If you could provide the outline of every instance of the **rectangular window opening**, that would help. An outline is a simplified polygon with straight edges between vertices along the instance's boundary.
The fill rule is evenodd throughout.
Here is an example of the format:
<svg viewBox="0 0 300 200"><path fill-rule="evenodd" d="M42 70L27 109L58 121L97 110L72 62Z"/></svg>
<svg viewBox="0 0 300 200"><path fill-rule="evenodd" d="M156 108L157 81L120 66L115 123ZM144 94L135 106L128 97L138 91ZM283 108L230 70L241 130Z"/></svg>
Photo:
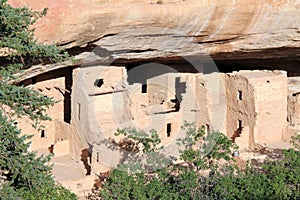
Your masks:
<svg viewBox="0 0 300 200"><path fill-rule="evenodd" d="M172 126L171 128L171 123L167 123L167 137L170 137L171 136Z"/></svg>
<svg viewBox="0 0 300 200"><path fill-rule="evenodd" d="M142 93L147 93L147 84L143 84L142 87Z"/></svg>
<svg viewBox="0 0 300 200"><path fill-rule="evenodd" d="M242 98L242 91L238 90L238 95L237 93L238 99L238 100L242 100L243 96Z"/></svg>
<svg viewBox="0 0 300 200"><path fill-rule="evenodd" d="M102 79L96 79L94 83L94 87L95 86L100 88L104 83L104 80Z"/></svg>
<svg viewBox="0 0 300 200"><path fill-rule="evenodd" d="M41 138L45 138L46 137L45 130L41 130Z"/></svg>

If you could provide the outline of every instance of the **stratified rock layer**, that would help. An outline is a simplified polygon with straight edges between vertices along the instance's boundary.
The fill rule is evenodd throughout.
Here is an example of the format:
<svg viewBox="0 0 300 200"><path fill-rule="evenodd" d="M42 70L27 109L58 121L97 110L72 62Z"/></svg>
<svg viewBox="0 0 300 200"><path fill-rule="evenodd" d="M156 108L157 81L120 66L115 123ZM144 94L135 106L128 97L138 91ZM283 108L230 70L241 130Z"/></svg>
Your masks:
<svg viewBox="0 0 300 200"><path fill-rule="evenodd" d="M35 9L49 8L48 15L39 21L36 25L36 37L43 42L55 42L69 48L93 43L101 48L99 54L107 53L117 59L143 59L193 55L206 53L219 58L245 57L254 58L275 58L290 56L299 58L300 52L300 0L267 0L263 1L243 0L163 0L163 4L157 4L156 0L67 0L63 1L57 0L48 1L32 0L9 0L13 6L27 5ZM268 49L282 49L286 51L271 51L267 54L261 54L260 51ZM249 54L238 54L232 55L233 52L246 52Z"/></svg>

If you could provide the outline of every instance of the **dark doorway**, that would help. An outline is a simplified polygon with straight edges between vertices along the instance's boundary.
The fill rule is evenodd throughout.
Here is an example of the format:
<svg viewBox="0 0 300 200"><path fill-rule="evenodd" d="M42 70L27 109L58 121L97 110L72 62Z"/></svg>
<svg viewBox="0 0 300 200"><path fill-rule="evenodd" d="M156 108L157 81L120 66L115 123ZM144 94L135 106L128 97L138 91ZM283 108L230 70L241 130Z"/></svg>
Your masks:
<svg viewBox="0 0 300 200"><path fill-rule="evenodd" d="M63 94L64 98L64 112L64 122L69 123L70 123L71 119L71 97L73 80L72 79L73 69L70 65L70 67L64 68L59 69L47 72L48 73L41 74L35 77L30 78L23 81L20 84L24 85L24 87L28 86L28 85L37 83L42 82L47 80L56 79L62 77L64 77L65 81L64 85L65 84L64 88L55 88L57 89Z"/></svg>

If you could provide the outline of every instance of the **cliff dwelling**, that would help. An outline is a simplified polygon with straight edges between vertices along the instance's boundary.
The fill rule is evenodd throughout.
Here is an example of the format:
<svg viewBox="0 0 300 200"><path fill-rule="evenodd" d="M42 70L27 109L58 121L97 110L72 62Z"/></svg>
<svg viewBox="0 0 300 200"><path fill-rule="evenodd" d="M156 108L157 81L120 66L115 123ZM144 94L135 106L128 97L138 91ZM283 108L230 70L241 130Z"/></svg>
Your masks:
<svg viewBox="0 0 300 200"><path fill-rule="evenodd" d="M158 132L166 148L165 152L175 152L171 144L184 133L180 127L185 121L194 122L199 127L204 125L207 129L221 131L239 145L241 149L252 147L258 144L272 144L281 141L288 141L291 135L296 132L297 120L297 90L293 85L298 80L293 77L288 78L286 71L270 70L244 70L227 73L216 72L210 73L197 72L190 70L181 71L181 66L173 65L171 68L161 64L148 64L139 69L126 66L104 66L98 65L86 67L69 66L52 70L25 79L20 83L27 87L33 87L46 95L51 95L59 102L49 109L48 113L53 120L45 124L45 128L35 135L32 139L31 150L38 150L53 145L53 152L57 155L65 155L70 154L79 159L84 149L90 150L91 155L88 163L100 165L102 160L111 162L102 164L109 166L116 166L120 159L119 151L110 151L105 145L105 141L111 138L119 139L113 135L118 128L135 127L148 132L153 129ZM18 123L27 132L38 132L31 128L25 118ZM102 167L93 167L96 171ZM152 70L155 66L160 70ZM110 158L105 158L106 154Z"/></svg>
<svg viewBox="0 0 300 200"><path fill-rule="evenodd" d="M225 1L165 1L162 5L150 1L127 1L126 6L119 1L94 1L89 4L75 1L67 8L55 4L62 5L62 1L54 0L54 3L26 1L27 5L34 4L34 8L49 7L50 15L40 20L35 33L41 42L56 43L64 47L75 60L59 64L46 63L32 66L21 75L19 84L25 87L31 87L47 96L53 97L57 102L46 111L53 120L45 122L41 130L34 129L27 118L18 119L18 127L26 134L32 134L30 149L41 154L53 153L54 173L56 180L82 195L86 188L92 188L96 177L123 162L126 149L117 145L123 138L114 134L119 129L132 127L149 133L153 130L157 131L164 147L162 153L176 157L179 150L175 144L177 139L184 137L185 133L181 126L186 122L195 123L197 127L204 127L206 132L219 131L224 134L239 146L241 152L258 147L265 146L275 147L288 145L291 137L300 133L300 125L299 20L299 5L292 1L281 2L235 1L229 3Z"/></svg>
<svg viewBox="0 0 300 200"><path fill-rule="evenodd" d="M299 103L298 98L300 91L298 86L300 81L299 77L288 77L286 71L280 70L244 70L228 72L222 72L206 71L204 65L200 68L187 67L190 63L156 63L152 61L144 64L121 64L105 66L100 64L84 65L49 65L45 67L37 66L28 70L20 83L26 87L32 87L46 95L54 97L58 102L46 112L51 116L52 121L44 123L45 127L38 131L32 128L28 119L18 119L18 126L22 128L25 133L34 133L30 148L41 153L54 153L54 162L63 164L54 164L54 174L60 174L56 179L76 191L81 191L78 182L87 185L83 188L91 188L95 174L103 173L124 161L124 149L112 142L123 140L114 134L118 128L134 127L146 131L156 130L162 140L165 154L174 156L178 155L178 150L175 144L176 139L183 137L185 133L181 128L185 121L193 122L199 127L204 126L207 131L217 130L225 134L240 147L240 151L258 146L275 146L289 141L291 137L299 133ZM62 168L66 163L70 163L70 169L76 167L74 172L75 176L61 175Z"/></svg>

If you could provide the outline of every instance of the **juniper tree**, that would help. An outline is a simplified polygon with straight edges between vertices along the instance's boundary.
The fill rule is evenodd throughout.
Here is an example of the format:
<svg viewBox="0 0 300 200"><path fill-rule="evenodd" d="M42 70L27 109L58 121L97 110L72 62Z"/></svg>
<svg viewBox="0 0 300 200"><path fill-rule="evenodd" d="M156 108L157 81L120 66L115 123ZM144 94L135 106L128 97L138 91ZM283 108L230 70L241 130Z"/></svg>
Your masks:
<svg viewBox="0 0 300 200"><path fill-rule="evenodd" d="M25 116L32 120L32 125L37 128L40 127L40 122L44 120L49 120L50 118L46 113L47 108L55 103L54 99L46 96L30 88L23 87L18 84L18 75L26 67L30 67L32 63L43 61L52 62L59 62L68 58L68 54L55 45L47 45L38 43L34 36L34 31L31 27L38 19L46 15L46 9L39 11L33 11L27 7L15 8L8 4L6 0L0 0L0 50L5 53L0 54L0 199L74 199L75 195L56 183L51 176L51 166L49 166L50 157L37 157L36 153L28 151L30 136L25 135L21 136L21 132L18 128L15 119Z"/></svg>

